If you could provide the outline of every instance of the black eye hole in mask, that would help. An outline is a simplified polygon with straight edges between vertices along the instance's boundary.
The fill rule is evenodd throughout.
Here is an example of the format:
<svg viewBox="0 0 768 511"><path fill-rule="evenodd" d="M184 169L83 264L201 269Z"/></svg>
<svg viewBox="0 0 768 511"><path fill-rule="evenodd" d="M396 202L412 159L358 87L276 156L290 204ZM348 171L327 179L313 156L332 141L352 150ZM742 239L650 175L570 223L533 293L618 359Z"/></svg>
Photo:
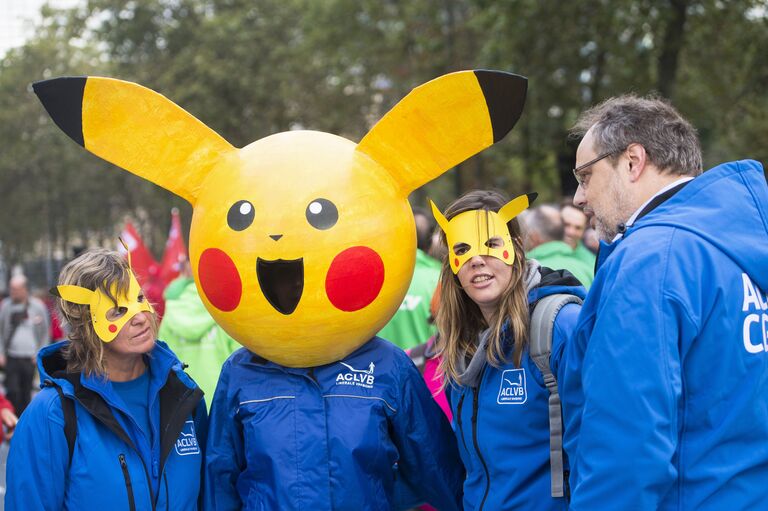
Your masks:
<svg viewBox="0 0 768 511"><path fill-rule="evenodd" d="M503 238L496 236L487 240L484 244L487 247L491 249L501 248L504 244Z"/></svg>
<svg viewBox="0 0 768 511"><path fill-rule="evenodd" d="M453 248L454 253L458 256L461 256L465 254L470 251L471 247L472 246L466 243L460 242L461 243L456 243Z"/></svg>

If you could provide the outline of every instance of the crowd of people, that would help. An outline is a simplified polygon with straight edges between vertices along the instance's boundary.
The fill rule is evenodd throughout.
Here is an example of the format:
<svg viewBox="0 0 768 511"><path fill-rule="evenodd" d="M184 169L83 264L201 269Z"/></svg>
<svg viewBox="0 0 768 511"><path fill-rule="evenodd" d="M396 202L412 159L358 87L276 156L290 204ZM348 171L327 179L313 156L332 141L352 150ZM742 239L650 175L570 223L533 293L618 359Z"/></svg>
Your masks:
<svg viewBox="0 0 768 511"><path fill-rule="evenodd" d="M704 172L696 130L670 105L658 99L621 95L582 113L573 131L580 138L574 175L579 187L571 202L534 205L536 193L511 198L496 190L469 191L443 209L415 210L417 245L414 276L399 311L377 335L337 363L301 368L277 363L237 345L208 314L188 270L166 290L166 313L160 324L125 258L113 251L93 248L63 268L55 292L68 339L50 346L47 308L29 295L22 277L11 281L11 295L0 309L0 364L5 365L7 394L20 423L0 401L0 418L14 434L8 466L7 508L21 510L102 509L105 502L127 504L127 509L326 509L403 509L428 505L440 510L759 509L768 501L768 298L768 187L760 164L749 160L727 163ZM43 388L29 404L35 357Z"/></svg>

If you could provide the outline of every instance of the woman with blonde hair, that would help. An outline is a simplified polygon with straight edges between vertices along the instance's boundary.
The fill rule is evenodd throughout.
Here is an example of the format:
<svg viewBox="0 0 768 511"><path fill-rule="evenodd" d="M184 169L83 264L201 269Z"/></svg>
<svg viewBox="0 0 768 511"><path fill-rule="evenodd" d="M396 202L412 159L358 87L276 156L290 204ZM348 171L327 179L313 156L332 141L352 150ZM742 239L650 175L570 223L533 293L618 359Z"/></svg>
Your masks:
<svg viewBox="0 0 768 511"><path fill-rule="evenodd" d="M188 510L197 508L207 418L202 393L194 382L185 374L181 363L165 344L156 340L157 322L152 306L148 303L127 261L117 252L94 248L64 266L58 285L51 291L58 296L62 316L71 329L67 340L43 348L38 355L38 367L43 388L23 414L17 427L8 459L6 505L9 509L59 510L68 509Z"/></svg>
<svg viewBox="0 0 768 511"><path fill-rule="evenodd" d="M442 214L433 204L433 211L443 231L448 253L442 264L440 304L437 314L439 368L450 403L461 456L467 471L464 487L464 510L500 510L505 509L552 510L568 508L566 498L554 497L551 482L548 392L542 373L535 365L528 350L530 312L541 298L555 294L571 294L583 300L585 290L573 276L563 270L553 271L525 258L517 215L529 206L536 194L521 196L510 202L499 191L472 191L455 200ZM553 373L557 375L564 343L575 325L580 305L567 303L556 315L550 362Z"/></svg>

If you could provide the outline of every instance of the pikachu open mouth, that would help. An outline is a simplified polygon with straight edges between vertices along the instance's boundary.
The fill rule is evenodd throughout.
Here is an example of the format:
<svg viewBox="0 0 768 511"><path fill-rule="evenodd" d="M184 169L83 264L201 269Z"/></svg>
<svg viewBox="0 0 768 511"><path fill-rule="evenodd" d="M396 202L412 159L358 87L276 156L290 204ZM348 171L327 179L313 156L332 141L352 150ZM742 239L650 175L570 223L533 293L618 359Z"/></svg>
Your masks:
<svg viewBox="0 0 768 511"><path fill-rule="evenodd" d="M279 312L285 315L289 315L294 312L302 296L304 283L304 273L303 258L292 260L265 260L257 257L257 276L260 287L267 301Z"/></svg>

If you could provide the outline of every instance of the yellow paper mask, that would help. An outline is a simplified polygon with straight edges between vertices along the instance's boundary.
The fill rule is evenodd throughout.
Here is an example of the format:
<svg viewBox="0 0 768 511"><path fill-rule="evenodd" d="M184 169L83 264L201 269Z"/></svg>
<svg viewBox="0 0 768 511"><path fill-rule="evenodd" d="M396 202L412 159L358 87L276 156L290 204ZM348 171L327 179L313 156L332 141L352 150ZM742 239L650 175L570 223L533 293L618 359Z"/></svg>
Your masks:
<svg viewBox="0 0 768 511"><path fill-rule="evenodd" d="M272 135L238 150L197 119L161 95L136 84L105 78L60 78L36 83L33 88L56 123L73 139L93 153L188 200L194 207L190 236L190 259L201 298L216 321L236 340L258 355L287 367L311 367L339 360L358 348L382 328L402 302L412 275L415 256L415 225L407 198L410 192L507 135L522 112L528 82L523 77L495 71L463 71L442 76L413 90L377 123L358 144L332 134L310 131L293 131Z"/></svg>
<svg viewBox="0 0 768 511"><path fill-rule="evenodd" d="M449 260L451 268L454 274L458 273L463 264L476 255L485 255L497 258L510 266L514 262L515 254L511 235L508 228L507 223L531 205L537 196L536 192L517 197L502 207L498 213L482 209L466 211L455 216L450 221L446 219L435 204L430 201L433 214L439 225L446 235L449 253Z"/></svg>
<svg viewBox="0 0 768 511"><path fill-rule="evenodd" d="M82 305L89 305L92 323L96 333L103 342L109 343L115 338L124 325L128 322L137 314L143 312L154 312L152 306L144 297L140 286L132 270L130 272L129 288L127 294L119 295L115 283L111 286L110 291L117 301L117 306L102 289L91 290L75 285L60 285L53 288L52 292L63 300ZM118 309L117 314L111 313L112 309ZM116 318L110 321L110 317Z"/></svg>

